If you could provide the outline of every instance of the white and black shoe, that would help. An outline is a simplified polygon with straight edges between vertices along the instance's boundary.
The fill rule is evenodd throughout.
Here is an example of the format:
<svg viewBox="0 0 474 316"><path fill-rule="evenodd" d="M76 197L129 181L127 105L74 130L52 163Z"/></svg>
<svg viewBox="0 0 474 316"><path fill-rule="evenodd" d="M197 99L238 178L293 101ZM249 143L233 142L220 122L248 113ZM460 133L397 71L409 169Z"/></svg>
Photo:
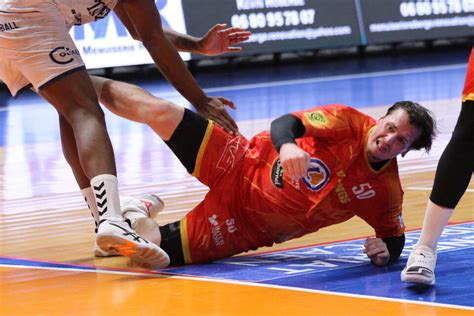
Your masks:
<svg viewBox="0 0 474 316"><path fill-rule="evenodd" d="M114 253L131 258L132 262L146 269L159 269L167 267L169 265L170 261L169 257L164 250L154 243L150 242L139 235L134 231L128 223L121 221L115 221L107 219L102 219L99 223L96 239L97 248L106 253Z"/></svg>
<svg viewBox="0 0 474 316"><path fill-rule="evenodd" d="M419 284L424 285L435 285L435 276L434 272L436 264L437 256L435 251L430 248L426 246L419 246L414 248L410 254L407 263L405 267L401 273L401 280L404 282Z"/></svg>
<svg viewBox="0 0 474 316"><path fill-rule="evenodd" d="M146 193L138 197L120 196L121 211L125 219L129 221L133 230L139 230L141 236L143 231L149 231L151 224L153 224L151 219L156 217L158 213L164 209L164 202L155 194ZM114 249L106 250L102 250L96 243L94 247L94 257L106 257L119 256L120 254ZM157 233L156 230L151 234L146 234L145 238L150 239L155 242ZM97 234L97 227L96 232Z"/></svg>

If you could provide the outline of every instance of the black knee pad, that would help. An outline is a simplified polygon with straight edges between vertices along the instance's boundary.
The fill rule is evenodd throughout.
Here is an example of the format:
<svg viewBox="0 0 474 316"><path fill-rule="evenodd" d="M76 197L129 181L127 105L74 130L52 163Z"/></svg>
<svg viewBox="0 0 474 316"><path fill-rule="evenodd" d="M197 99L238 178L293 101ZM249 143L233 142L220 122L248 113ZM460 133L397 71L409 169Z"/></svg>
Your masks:
<svg viewBox="0 0 474 316"><path fill-rule="evenodd" d="M184 115L182 120L177 127L170 139L165 142L181 162L190 174L192 174L195 168L195 164L198 153L208 125L209 121L197 114L187 109L185 109Z"/></svg>

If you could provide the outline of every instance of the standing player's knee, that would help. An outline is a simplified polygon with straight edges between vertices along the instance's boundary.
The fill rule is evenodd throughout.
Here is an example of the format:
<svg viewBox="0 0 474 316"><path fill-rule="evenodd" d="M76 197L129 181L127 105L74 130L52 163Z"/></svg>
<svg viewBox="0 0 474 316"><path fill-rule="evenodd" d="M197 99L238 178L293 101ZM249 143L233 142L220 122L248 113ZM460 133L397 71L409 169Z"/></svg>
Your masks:
<svg viewBox="0 0 474 316"><path fill-rule="evenodd" d="M105 127L105 117L104 113L101 108L97 104L96 108L88 106L89 107L84 107L78 106L71 109L64 114L67 119L75 131L77 127L78 128L89 126L87 127L95 126L99 125Z"/></svg>

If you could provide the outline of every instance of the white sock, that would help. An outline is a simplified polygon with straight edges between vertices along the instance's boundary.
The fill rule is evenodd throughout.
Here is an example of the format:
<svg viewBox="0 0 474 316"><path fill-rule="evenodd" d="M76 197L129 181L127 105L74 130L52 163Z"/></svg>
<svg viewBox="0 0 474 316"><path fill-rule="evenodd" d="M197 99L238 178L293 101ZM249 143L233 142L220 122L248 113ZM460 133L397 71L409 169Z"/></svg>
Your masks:
<svg viewBox="0 0 474 316"><path fill-rule="evenodd" d="M113 175L106 174L102 174L94 177L91 181L91 185L94 193L98 211L100 219L116 220L123 221L123 216L121 212L120 205L119 195L118 190L118 184L117 177Z"/></svg>
<svg viewBox="0 0 474 316"><path fill-rule="evenodd" d="M97 228L99 221L99 215L94 194L94 193L91 187L87 187L89 188L82 189L81 192L88 207L94 220L96 233L97 233Z"/></svg>
<svg viewBox="0 0 474 316"><path fill-rule="evenodd" d="M420 238L417 245L421 246L422 245L427 246L434 251L436 251L437 244L440 237L444 228L447 224L449 219L453 213L454 209L444 208L428 200L427 208L425 213L422 231Z"/></svg>

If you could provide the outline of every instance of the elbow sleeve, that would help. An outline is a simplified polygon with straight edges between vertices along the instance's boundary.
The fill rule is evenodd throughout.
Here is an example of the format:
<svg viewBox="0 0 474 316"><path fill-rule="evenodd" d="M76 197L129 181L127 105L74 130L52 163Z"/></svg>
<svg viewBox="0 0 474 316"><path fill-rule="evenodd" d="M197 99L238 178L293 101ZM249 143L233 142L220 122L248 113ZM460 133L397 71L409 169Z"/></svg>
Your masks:
<svg viewBox="0 0 474 316"><path fill-rule="evenodd" d="M289 114L286 114L275 120L271 123L271 140L278 153L282 145L286 143L295 143L296 138L302 137L305 132L305 128L301 120L293 115Z"/></svg>
<svg viewBox="0 0 474 316"><path fill-rule="evenodd" d="M389 263L393 263L393 262L397 261L400 256L405 244L405 235L403 234L404 235L398 237L394 237L382 238L382 240L386 243L388 250L390 254L390 258Z"/></svg>

